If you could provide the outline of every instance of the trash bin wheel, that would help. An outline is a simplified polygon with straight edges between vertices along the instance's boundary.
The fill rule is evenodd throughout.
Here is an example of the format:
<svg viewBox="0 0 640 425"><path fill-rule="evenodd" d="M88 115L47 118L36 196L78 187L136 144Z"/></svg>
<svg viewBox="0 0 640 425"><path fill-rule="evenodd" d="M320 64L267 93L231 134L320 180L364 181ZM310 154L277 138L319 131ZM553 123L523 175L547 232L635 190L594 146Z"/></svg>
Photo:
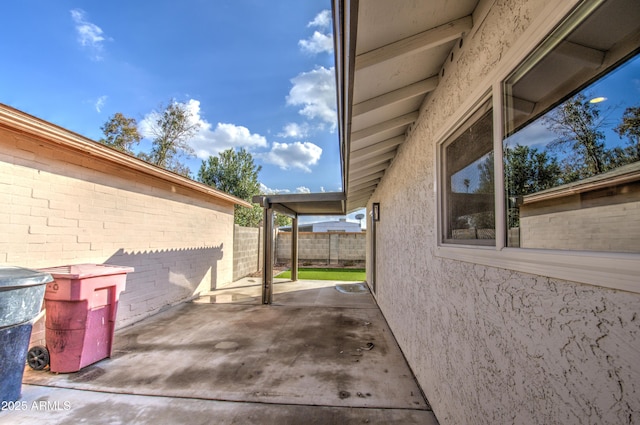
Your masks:
<svg viewBox="0 0 640 425"><path fill-rule="evenodd" d="M38 346L33 346L28 352L27 358L27 362L30 367L35 370L41 370L45 368L49 364L50 358L49 352L46 347Z"/></svg>

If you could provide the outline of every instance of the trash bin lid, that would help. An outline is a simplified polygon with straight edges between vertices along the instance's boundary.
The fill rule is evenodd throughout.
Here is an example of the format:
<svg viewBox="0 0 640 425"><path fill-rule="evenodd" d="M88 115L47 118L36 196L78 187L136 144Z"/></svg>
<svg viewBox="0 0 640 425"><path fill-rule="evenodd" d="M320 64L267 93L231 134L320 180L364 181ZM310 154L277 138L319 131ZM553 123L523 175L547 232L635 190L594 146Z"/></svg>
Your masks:
<svg viewBox="0 0 640 425"><path fill-rule="evenodd" d="M102 264L77 264L75 265L71 265L56 267L42 269L40 270L51 274L55 278L82 279L99 276L128 273L133 272L135 268Z"/></svg>
<svg viewBox="0 0 640 425"><path fill-rule="evenodd" d="M49 273L41 271L25 268L13 266L0 266L0 291L5 291L30 286L43 285L54 280Z"/></svg>

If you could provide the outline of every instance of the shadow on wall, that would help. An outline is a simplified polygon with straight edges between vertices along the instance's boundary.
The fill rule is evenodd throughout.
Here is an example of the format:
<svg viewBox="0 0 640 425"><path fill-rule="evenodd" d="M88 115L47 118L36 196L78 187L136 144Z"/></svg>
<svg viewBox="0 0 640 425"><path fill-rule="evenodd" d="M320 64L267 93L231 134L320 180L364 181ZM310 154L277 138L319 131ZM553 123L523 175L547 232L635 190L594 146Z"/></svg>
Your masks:
<svg viewBox="0 0 640 425"><path fill-rule="evenodd" d="M105 264L134 267L135 271L127 276L126 290L121 294L118 309L118 320L117 327L125 326L158 312L164 308L191 299L199 294L216 288L218 284L218 263L223 257L223 243L218 246L208 247L134 252L127 252L123 249L119 250L108 259Z"/></svg>

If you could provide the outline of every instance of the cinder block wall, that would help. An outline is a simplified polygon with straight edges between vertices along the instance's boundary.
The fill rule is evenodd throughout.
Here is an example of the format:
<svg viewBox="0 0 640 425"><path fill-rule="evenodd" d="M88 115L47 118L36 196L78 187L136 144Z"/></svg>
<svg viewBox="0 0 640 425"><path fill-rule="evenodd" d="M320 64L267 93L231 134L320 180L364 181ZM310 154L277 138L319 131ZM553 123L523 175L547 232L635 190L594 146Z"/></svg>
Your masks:
<svg viewBox="0 0 640 425"><path fill-rule="evenodd" d="M127 277L127 287L120 299L116 327L123 327L159 311L164 307L189 299L198 293L231 282L233 266L233 204L150 175L71 150L66 150L34 137L0 128L0 197L3 205L0 211L0 263L31 268L39 268L81 263L104 263L135 267L135 272Z"/></svg>
<svg viewBox="0 0 640 425"><path fill-rule="evenodd" d="M567 249L620 252L640 252L640 240L637 236L640 231L640 201L587 208L569 211L553 212L520 218L520 242L522 247L557 249Z"/></svg>
<svg viewBox="0 0 640 425"><path fill-rule="evenodd" d="M234 225L234 238L233 261L233 281L237 280L262 269L263 257L263 232L262 228L258 228L242 227L238 225Z"/></svg>
<svg viewBox="0 0 640 425"><path fill-rule="evenodd" d="M299 261L322 262L329 264L336 264L348 261L365 262L366 236L365 232L354 233L300 232L298 239L298 255ZM288 262L291 258L291 232L278 232L276 240L276 262Z"/></svg>
<svg viewBox="0 0 640 425"><path fill-rule="evenodd" d="M342 261L354 261L363 262L365 261L366 239L366 233L362 232L363 233L346 233L342 234L338 233L333 235L338 237L338 258Z"/></svg>

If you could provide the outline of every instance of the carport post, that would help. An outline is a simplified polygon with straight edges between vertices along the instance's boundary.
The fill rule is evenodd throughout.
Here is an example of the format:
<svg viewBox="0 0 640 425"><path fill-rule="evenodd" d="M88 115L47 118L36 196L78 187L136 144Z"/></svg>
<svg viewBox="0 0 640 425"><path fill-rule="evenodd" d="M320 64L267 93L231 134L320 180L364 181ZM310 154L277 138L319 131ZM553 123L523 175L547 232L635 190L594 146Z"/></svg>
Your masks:
<svg viewBox="0 0 640 425"><path fill-rule="evenodd" d="M264 208L264 217L263 222L264 234L263 238L264 246L264 256L263 275L262 298L262 304L272 304L273 282L273 265L274 261L273 250L273 210L270 204L265 199Z"/></svg>
<svg viewBox="0 0 640 425"><path fill-rule="evenodd" d="M299 234L298 225L298 218L297 213L292 219L292 228L291 251L291 281L298 281L298 232Z"/></svg>

